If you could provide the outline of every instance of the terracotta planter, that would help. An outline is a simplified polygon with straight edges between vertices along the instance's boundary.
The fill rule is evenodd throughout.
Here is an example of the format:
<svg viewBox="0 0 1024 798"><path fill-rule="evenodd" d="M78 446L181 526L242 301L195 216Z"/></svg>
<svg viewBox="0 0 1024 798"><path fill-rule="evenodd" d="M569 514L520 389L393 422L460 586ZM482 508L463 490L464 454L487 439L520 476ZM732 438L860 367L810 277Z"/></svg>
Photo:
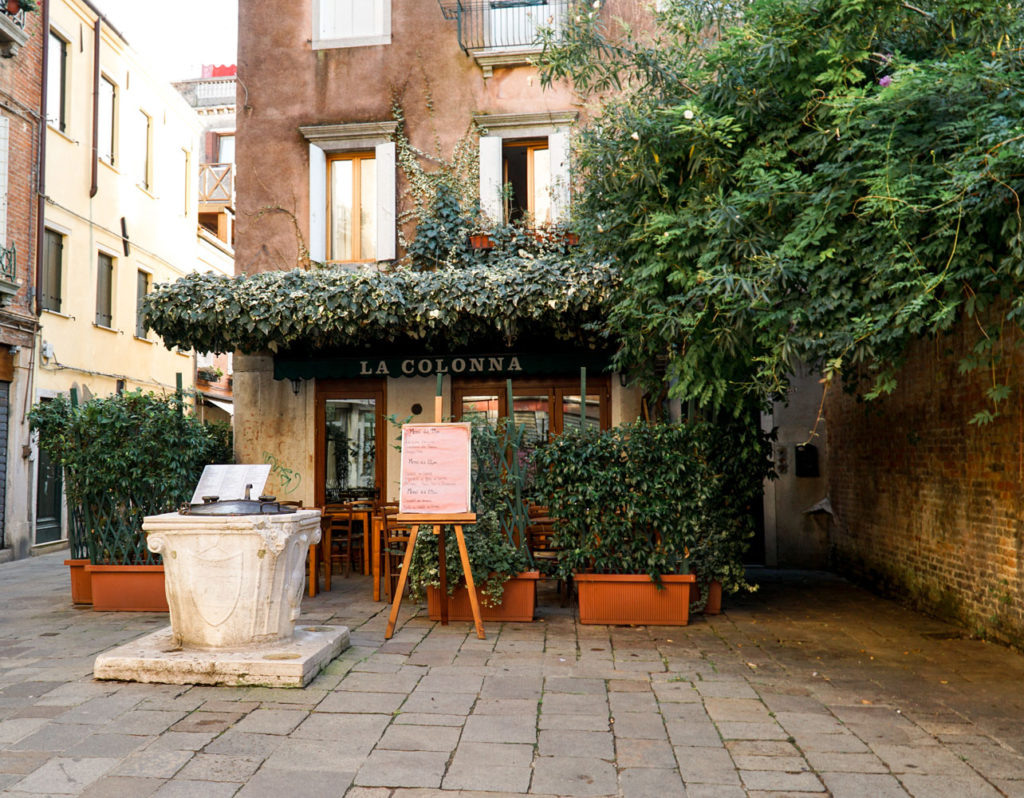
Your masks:
<svg viewBox="0 0 1024 798"><path fill-rule="evenodd" d="M691 586L695 581L695 575L662 575L662 590L645 574L578 574L574 576L579 603L579 619L581 624L638 625L667 625L682 626L688 624Z"/></svg>
<svg viewBox="0 0 1024 798"><path fill-rule="evenodd" d="M490 249L494 248L494 242L488 234L471 234L469 238L471 247L475 249Z"/></svg>
<svg viewBox="0 0 1024 798"><path fill-rule="evenodd" d="M533 620L536 600L536 584L539 577L539 571L523 572L506 582L501 604L492 608L480 602L481 617L483 621L499 622L527 622ZM449 605L449 621L473 621L468 589L460 585L448 599ZM438 588L428 588L427 593L429 618L433 620L441 620L442 594Z"/></svg>
<svg viewBox="0 0 1024 798"><path fill-rule="evenodd" d="M71 584L71 599L74 604L92 604L92 595L91 576L85 567L90 564L88 559L70 559L63 562L69 567Z"/></svg>
<svg viewBox="0 0 1024 798"><path fill-rule="evenodd" d="M97 611L127 611L168 612L164 578L164 565L87 565L85 570L91 577L93 609Z"/></svg>
<svg viewBox="0 0 1024 798"><path fill-rule="evenodd" d="M708 589L708 596L703 613L710 615L716 615L721 613L722 609L722 585L720 581L716 580L712 580L709 584Z"/></svg>
<svg viewBox="0 0 1024 798"><path fill-rule="evenodd" d="M9 15L14 15L18 13L21 9L19 0L6 0L5 4L6 10Z"/></svg>

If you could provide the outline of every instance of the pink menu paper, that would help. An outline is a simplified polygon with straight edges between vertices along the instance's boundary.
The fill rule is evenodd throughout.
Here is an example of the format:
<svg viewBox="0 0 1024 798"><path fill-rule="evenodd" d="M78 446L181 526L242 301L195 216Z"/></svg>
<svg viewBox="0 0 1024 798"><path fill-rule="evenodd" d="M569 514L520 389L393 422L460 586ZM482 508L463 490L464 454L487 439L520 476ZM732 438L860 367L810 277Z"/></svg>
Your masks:
<svg viewBox="0 0 1024 798"><path fill-rule="evenodd" d="M449 423L445 424L405 424L402 429L400 492L399 513L444 516L471 512L471 425L467 423Z"/></svg>

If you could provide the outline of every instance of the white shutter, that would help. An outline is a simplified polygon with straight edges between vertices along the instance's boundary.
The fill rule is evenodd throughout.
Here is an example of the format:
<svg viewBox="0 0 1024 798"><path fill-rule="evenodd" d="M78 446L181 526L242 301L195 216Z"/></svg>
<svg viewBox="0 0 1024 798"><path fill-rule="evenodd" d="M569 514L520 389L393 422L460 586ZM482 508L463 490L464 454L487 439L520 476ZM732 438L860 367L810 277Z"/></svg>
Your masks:
<svg viewBox="0 0 1024 798"><path fill-rule="evenodd" d="M551 196L551 218L553 222L563 221L568 217L570 201L570 171L569 164L570 156L568 131L562 131L548 134L548 147L550 160Z"/></svg>
<svg viewBox="0 0 1024 798"><path fill-rule="evenodd" d="M308 246L311 260L321 262L326 261L326 238L327 234L326 215L327 189L327 162L325 152L314 144L309 144L309 235Z"/></svg>
<svg viewBox="0 0 1024 798"><path fill-rule="evenodd" d="M396 255L396 147L392 141L375 145L376 174L377 228L376 257L378 261L395 259Z"/></svg>
<svg viewBox="0 0 1024 798"><path fill-rule="evenodd" d="M502 138L497 136L481 136L479 154L480 176L480 205L482 213L492 222L499 223L503 221L503 215L501 197L502 175Z"/></svg>

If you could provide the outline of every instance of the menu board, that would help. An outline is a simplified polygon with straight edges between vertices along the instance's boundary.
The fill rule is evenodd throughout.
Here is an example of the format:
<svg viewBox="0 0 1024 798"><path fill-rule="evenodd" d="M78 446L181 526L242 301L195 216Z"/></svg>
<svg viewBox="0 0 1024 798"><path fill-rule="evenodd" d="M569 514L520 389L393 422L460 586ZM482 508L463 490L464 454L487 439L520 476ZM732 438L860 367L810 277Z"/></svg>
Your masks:
<svg viewBox="0 0 1024 798"><path fill-rule="evenodd" d="M405 424L402 429L400 492L400 512L404 514L420 514L446 516L471 512L471 425L467 423L449 423L445 424Z"/></svg>
<svg viewBox="0 0 1024 798"><path fill-rule="evenodd" d="M263 492L272 467L268 464L252 464L250 465L207 465L204 469L192 498L191 504L201 504L204 496L217 496L221 500L232 500L244 498L246 485L251 485L250 497L256 500Z"/></svg>

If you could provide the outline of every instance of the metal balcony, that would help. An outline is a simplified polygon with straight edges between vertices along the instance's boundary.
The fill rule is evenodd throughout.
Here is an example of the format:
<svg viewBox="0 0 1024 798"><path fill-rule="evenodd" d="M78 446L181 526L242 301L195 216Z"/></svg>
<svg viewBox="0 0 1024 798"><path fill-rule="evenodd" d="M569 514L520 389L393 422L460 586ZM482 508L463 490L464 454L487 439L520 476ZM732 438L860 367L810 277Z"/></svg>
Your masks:
<svg viewBox="0 0 1024 798"><path fill-rule="evenodd" d="M513 51L537 51L541 49L540 32L545 29L558 33L566 22L571 7L577 4L579 0L438 0L444 17L457 22L459 42L463 50L471 55Z"/></svg>
<svg viewBox="0 0 1024 798"><path fill-rule="evenodd" d="M199 198L200 204L217 205L232 205L234 197L233 188L233 165L229 163L209 163L200 165L199 180Z"/></svg>

